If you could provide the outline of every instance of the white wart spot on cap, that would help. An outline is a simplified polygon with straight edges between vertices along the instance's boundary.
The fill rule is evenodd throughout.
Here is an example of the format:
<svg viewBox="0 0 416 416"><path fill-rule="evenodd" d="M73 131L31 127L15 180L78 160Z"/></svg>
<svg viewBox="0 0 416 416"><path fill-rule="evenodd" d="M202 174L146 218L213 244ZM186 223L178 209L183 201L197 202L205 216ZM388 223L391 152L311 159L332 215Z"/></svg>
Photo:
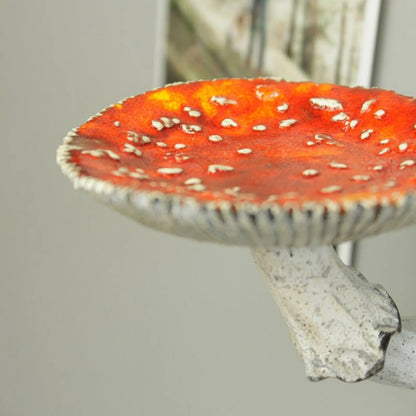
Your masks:
<svg viewBox="0 0 416 416"><path fill-rule="evenodd" d="M327 134L326 134L319 133L314 135L314 139L318 142L326 141L331 140L329 141L333 140L333 137Z"/></svg>
<svg viewBox="0 0 416 416"><path fill-rule="evenodd" d="M120 158L117 154L110 150L104 149L93 149L89 150L84 150L80 153L85 154L87 154L97 158L105 156L107 156L114 160L120 160Z"/></svg>
<svg viewBox="0 0 416 416"><path fill-rule="evenodd" d="M374 132L373 129L366 129L362 131L361 136L360 135L361 140L365 140L369 138L372 133Z"/></svg>
<svg viewBox="0 0 416 416"><path fill-rule="evenodd" d="M353 130L358 124L358 120L354 119L355 120L351 120L350 122L350 126Z"/></svg>
<svg viewBox="0 0 416 416"><path fill-rule="evenodd" d="M224 193L235 196L240 192L241 188L239 186L235 186L231 188L226 188L224 189Z"/></svg>
<svg viewBox="0 0 416 416"><path fill-rule="evenodd" d="M187 154L179 153L181 154L176 154L175 156L175 160L179 162L182 162L190 159L190 156L186 155Z"/></svg>
<svg viewBox="0 0 416 416"><path fill-rule="evenodd" d="M127 140L132 142L137 143L139 142L139 137L138 133L137 133L133 131L127 131Z"/></svg>
<svg viewBox="0 0 416 416"><path fill-rule="evenodd" d="M175 150L176 148L177 150L186 148L186 145L181 143L177 143L179 144L175 144L174 146Z"/></svg>
<svg viewBox="0 0 416 416"><path fill-rule="evenodd" d="M183 183L186 185L190 185L201 184L201 182L202 182L200 178L193 177L188 179Z"/></svg>
<svg viewBox="0 0 416 416"><path fill-rule="evenodd" d="M183 172L183 170L184 169L175 167L173 168L167 167L165 168L161 168L157 169L157 172L161 174L170 175L175 175L179 174Z"/></svg>
<svg viewBox="0 0 416 416"><path fill-rule="evenodd" d="M388 144L390 141L390 139L384 139L379 142L382 146L383 145Z"/></svg>
<svg viewBox="0 0 416 416"><path fill-rule="evenodd" d="M260 100L270 100L276 98L280 95L278 91L274 90L270 90L265 84L260 84L256 86L256 92L255 90L256 97Z"/></svg>
<svg viewBox="0 0 416 416"><path fill-rule="evenodd" d="M196 110L191 110L188 112L189 116L197 118L202 116L200 115L202 115L200 111Z"/></svg>
<svg viewBox="0 0 416 416"><path fill-rule="evenodd" d="M400 163L400 168L401 170L406 168L407 167L414 166L416 162L413 160L410 159L406 160Z"/></svg>
<svg viewBox="0 0 416 416"><path fill-rule="evenodd" d="M157 143L156 141L156 145L159 147L164 148L168 147L166 143L158 141Z"/></svg>
<svg viewBox="0 0 416 416"><path fill-rule="evenodd" d="M408 148L408 143L406 142L404 142L400 144L399 145L398 147L400 152L405 152Z"/></svg>
<svg viewBox="0 0 416 416"><path fill-rule="evenodd" d="M282 113L283 112L287 111L289 107L290 106L286 103L282 103L284 104L279 105L277 108L278 111Z"/></svg>
<svg viewBox="0 0 416 416"><path fill-rule="evenodd" d="M279 127L282 128L286 128L291 126L295 124L298 121L295 119L285 119L287 120L283 120L279 123Z"/></svg>
<svg viewBox="0 0 416 416"><path fill-rule="evenodd" d="M365 182L370 180L372 178L368 175L355 175L351 178L355 181L358 182Z"/></svg>
<svg viewBox="0 0 416 416"><path fill-rule="evenodd" d="M375 118L380 119L384 118L386 114L386 111L382 109L377 110L374 114Z"/></svg>
<svg viewBox="0 0 416 416"><path fill-rule="evenodd" d="M236 105L237 103L237 101L233 99L228 98L223 96L212 96L209 101L212 103L223 106L226 105Z"/></svg>
<svg viewBox="0 0 416 416"><path fill-rule="evenodd" d="M163 130L165 127L163 123L161 121L157 120L152 120L151 124L152 124L153 127L159 131Z"/></svg>
<svg viewBox="0 0 416 416"><path fill-rule="evenodd" d="M229 172L234 170L234 168L226 165L217 164L213 164L208 166L208 171L209 173L224 172Z"/></svg>
<svg viewBox="0 0 416 416"><path fill-rule="evenodd" d="M147 144L151 143L151 139L147 136L143 135L141 138L141 142L145 144Z"/></svg>
<svg viewBox="0 0 416 416"><path fill-rule="evenodd" d="M125 176L125 172L124 174L121 170L120 172L120 168L116 170L114 170L110 173L112 173L112 175L116 176L121 177Z"/></svg>
<svg viewBox="0 0 416 416"><path fill-rule="evenodd" d="M223 140L223 138L219 135L211 135L207 138L211 141L214 142L219 142Z"/></svg>
<svg viewBox="0 0 416 416"><path fill-rule="evenodd" d="M321 144L319 143L324 143L328 145L332 145L340 147L344 147L344 144L336 140L331 136L327 134L319 133L317 134L315 134L314 137L315 143Z"/></svg>
<svg viewBox="0 0 416 416"><path fill-rule="evenodd" d="M142 180L149 179L148 175L147 175L143 172L131 172L127 175L133 178Z"/></svg>
<svg viewBox="0 0 416 416"><path fill-rule="evenodd" d="M221 121L221 126L226 128L233 127L237 127L238 125L236 121L230 118L226 118Z"/></svg>
<svg viewBox="0 0 416 416"><path fill-rule="evenodd" d="M315 97L317 98L312 98L311 97L310 102L313 108L316 108L321 110L332 111L338 111L343 110L343 108L342 104L338 101L334 99L321 97Z"/></svg>
<svg viewBox="0 0 416 416"><path fill-rule="evenodd" d="M313 177L319 175L319 171L315 169L305 169L302 173L303 176L306 177Z"/></svg>
<svg viewBox="0 0 416 416"><path fill-rule="evenodd" d="M181 126L183 131L188 134L193 134L197 132L199 132L203 129L198 125L192 125L182 124Z"/></svg>
<svg viewBox="0 0 416 416"><path fill-rule="evenodd" d="M340 112L342 113L339 113L334 116L333 116L331 120L335 122L345 121L349 119L349 117L344 112Z"/></svg>
<svg viewBox="0 0 416 416"><path fill-rule="evenodd" d="M118 170L119 173L125 175L130 173L130 170L128 168L124 167L119 167Z"/></svg>
<svg viewBox="0 0 416 416"><path fill-rule="evenodd" d="M346 169L349 167L346 164L342 163L334 162L330 162L330 167L336 169Z"/></svg>
<svg viewBox="0 0 416 416"><path fill-rule="evenodd" d="M237 153L246 155L252 153L252 149L248 148L241 148L243 149L239 149L238 148Z"/></svg>
<svg viewBox="0 0 416 416"><path fill-rule="evenodd" d="M161 117L160 119L164 126L164 127L169 128L173 127L175 124L171 118L165 117Z"/></svg>
<svg viewBox="0 0 416 416"><path fill-rule="evenodd" d="M253 128L251 128L255 131L264 131L268 128L264 125L261 124L253 126Z"/></svg>
<svg viewBox="0 0 416 416"><path fill-rule="evenodd" d="M207 189L206 188L203 184L195 184L193 185L189 185L187 189L194 191L201 192Z"/></svg>
<svg viewBox="0 0 416 416"><path fill-rule="evenodd" d="M142 156L142 152L137 148L129 143L125 143L124 146L123 150L128 153L134 154L134 155L138 157Z"/></svg>
<svg viewBox="0 0 416 416"><path fill-rule="evenodd" d="M384 169L384 166L382 165L377 165L373 167L372 170L376 171L380 171Z"/></svg>
<svg viewBox="0 0 416 416"><path fill-rule="evenodd" d="M379 155L383 155L389 153L391 151L390 147L386 147L384 148L378 152Z"/></svg>
<svg viewBox="0 0 416 416"><path fill-rule="evenodd" d="M370 111L371 106L376 102L376 99L372 99L365 101L362 106L360 113L365 113L369 111Z"/></svg>
<svg viewBox="0 0 416 416"><path fill-rule="evenodd" d="M119 122L121 121L114 121L113 125L114 123L114 126L119 127L121 123Z"/></svg>
<svg viewBox="0 0 416 416"><path fill-rule="evenodd" d="M339 192L342 190L342 187L337 185L331 185L326 187L320 189L320 192L324 194L329 194Z"/></svg>

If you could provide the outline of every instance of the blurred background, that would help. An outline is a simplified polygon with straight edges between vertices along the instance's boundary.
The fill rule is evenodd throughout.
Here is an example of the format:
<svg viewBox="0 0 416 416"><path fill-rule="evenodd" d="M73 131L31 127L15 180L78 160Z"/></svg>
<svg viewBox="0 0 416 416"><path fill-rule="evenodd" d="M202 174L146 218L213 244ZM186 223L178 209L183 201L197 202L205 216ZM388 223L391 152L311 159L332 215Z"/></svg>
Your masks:
<svg viewBox="0 0 416 416"><path fill-rule="evenodd" d="M291 344L285 324L247 249L194 242L147 229L112 211L73 189L55 163L55 152L66 132L103 108L125 96L137 94L164 82L164 42L169 20L167 2L145 0L109 2L94 0L37 0L2 0L0 7L0 92L1 137L0 170L2 179L0 229L0 416L145 415L243 416L276 414L289 415L416 415L416 392L366 382L350 385L333 380L311 383L305 379L302 363ZM416 3L412 0L383 0L372 84L416 97L415 58L412 47L416 34L414 22ZM381 283L394 298L404 316L416 314L415 244L416 228L412 227L360 242L356 266L369 280Z"/></svg>

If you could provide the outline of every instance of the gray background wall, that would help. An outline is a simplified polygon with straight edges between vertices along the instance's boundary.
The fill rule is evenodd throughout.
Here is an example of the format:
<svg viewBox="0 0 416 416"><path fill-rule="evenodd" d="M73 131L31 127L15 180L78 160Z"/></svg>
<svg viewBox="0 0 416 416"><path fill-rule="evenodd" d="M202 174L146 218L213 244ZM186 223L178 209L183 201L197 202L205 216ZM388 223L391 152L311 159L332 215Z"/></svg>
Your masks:
<svg viewBox="0 0 416 416"><path fill-rule="evenodd" d="M100 109L122 98L151 88L154 68L156 1L146 0L107 2L95 0L2 0L0 7L0 87L1 93L0 112L1 132L0 170L2 185L0 195L0 416L183 415L302 415L416 415L416 393L367 382L351 386L332 380L313 384L305 380L302 364L290 343L287 330L261 277L254 267L247 250L192 242L146 229L96 203L83 194L74 192L55 164L55 150L66 132ZM414 244L416 227L364 241L361 245L359 267L370 280L382 282L394 297L404 314L416 314L415 296L416 292ZM416 97L414 41L416 3L412 0L385 1L375 83Z"/></svg>

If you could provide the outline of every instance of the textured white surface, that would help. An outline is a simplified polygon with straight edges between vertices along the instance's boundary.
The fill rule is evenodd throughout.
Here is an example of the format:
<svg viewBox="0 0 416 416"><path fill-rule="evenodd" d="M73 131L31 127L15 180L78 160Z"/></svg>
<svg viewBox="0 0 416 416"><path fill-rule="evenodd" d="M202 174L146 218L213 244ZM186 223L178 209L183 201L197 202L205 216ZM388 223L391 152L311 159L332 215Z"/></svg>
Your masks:
<svg viewBox="0 0 416 416"><path fill-rule="evenodd" d="M333 247L328 247L285 249L252 249L254 260L268 281L273 295L289 327L293 342L304 361L307 376L312 380L318 380L333 377L349 382L359 381L370 377L381 369L384 363L386 343L386 337L400 329L400 317L395 305L385 290L380 285L372 285L362 275L341 263Z"/></svg>

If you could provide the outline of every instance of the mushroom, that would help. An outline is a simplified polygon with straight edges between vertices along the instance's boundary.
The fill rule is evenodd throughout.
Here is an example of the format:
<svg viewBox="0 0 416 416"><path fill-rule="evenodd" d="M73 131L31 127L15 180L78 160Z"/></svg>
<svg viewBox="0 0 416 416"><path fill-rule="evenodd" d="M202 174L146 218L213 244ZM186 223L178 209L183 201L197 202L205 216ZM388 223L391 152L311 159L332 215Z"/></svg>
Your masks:
<svg viewBox="0 0 416 416"><path fill-rule="evenodd" d="M125 100L101 112L70 133L58 151L58 163L74 185L141 223L159 230L194 239L250 247L256 263L268 281L273 295L286 319L294 344L305 362L307 376L313 381L333 377L349 382L369 378L389 366L396 369L399 358L385 359L390 338L400 337L401 320L394 302L381 286L369 283L362 275L341 262L332 246L345 241L355 240L416 222L416 104L413 99L380 89L351 88L329 84L295 83L272 79L229 79L172 84ZM416 381L401 373L401 383L415 387ZM416 337L414 326L405 333ZM390 377L390 382L398 384L397 378Z"/></svg>

